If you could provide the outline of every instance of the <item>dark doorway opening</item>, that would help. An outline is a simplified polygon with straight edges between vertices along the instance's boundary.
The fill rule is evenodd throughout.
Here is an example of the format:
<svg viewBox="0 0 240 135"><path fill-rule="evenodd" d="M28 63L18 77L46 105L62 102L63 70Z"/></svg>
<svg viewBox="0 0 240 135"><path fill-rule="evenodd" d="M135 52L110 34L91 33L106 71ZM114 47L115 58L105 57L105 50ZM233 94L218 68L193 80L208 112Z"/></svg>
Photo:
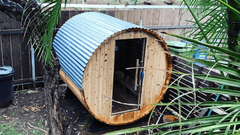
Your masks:
<svg viewBox="0 0 240 135"><path fill-rule="evenodd" d="M142 80L144 76L143 69L136 69L126 70L126 68L133 67L144 67L144 59L146 42L146 38L143 38L139 39L116 40L115 53L114 74L113 96L112 107L112 115L113 115L139 110L139 106L135 105L140 104L141 96L142 84Z"/></svg>

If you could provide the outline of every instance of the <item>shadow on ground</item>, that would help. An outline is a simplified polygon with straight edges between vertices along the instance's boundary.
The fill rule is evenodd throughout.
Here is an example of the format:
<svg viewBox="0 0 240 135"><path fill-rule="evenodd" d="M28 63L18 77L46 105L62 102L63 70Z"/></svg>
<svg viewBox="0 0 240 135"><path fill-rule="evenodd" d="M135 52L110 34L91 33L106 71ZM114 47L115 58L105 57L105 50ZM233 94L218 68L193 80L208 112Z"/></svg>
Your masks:
<svg viewBox="0 0 240 135"><path fill-rule="evenodd" d="M42 88L39 88L34 91L32 90L22 90L14 91L14 99L13 103L9 106L5 108L0 108L0 134L3 133L8 135L17 134L40 135L47 134L48 130L47 113L45 105L45 96L44 92ZM96 121L92 117L79 100L68 90L66 85L62 85L59 87L60 95L61 99L60 104L62 120L64 131L65 133L68 129L71 122L71 135L98 135L113 131L134 127L147 125L148 118L145 118L135 123L123 126L106 126L105 124L101 123L90 124L92 121ZM93 132L89 132L89 130L98 130L99 125L103 130ZM146 132L142 132L137 135L142 135L146 134ZM152 123L156 121L155 119L152 119Z"/></svg>

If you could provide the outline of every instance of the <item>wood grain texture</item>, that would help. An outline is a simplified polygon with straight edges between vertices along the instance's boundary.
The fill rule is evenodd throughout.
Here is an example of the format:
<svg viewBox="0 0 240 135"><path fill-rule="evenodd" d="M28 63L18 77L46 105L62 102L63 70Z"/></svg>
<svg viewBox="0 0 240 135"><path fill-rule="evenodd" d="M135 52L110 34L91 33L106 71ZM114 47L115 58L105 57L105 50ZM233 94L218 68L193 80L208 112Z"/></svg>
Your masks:
<svg viewBox="0 0 240 135"><path fill-rule="evenodd" d="M2 41L3 57L3 64L8 66L12 66L12 59L11 54L12 56L10 45L11 47L10 35L2 35ZM2 13L3 14L2 17L2 21L0 25L2 31L3 30L9 30L10 28L10 19L6 14Z"/></svg>
<svg viewBox="0 0 240 135"><path fill-rule="evenodd" d="M133 122L143 117L149 113L154 106L150 105L150 104L158 102L163 96L166 90L165 88L155 87L151 86L154 84L166 84L166 77L165 73L160 70L154 70L157 69L161 69L165 70L171 68L170 60L165 56L168 55L164 53L162 46L166 47L163 42L159 42L155 39L162 40L161 38L147 30L141 29L135 29L131 30L128 30L121 32L115 34L103 42L95 51L92 55L85 69L83 77L82 92L84 100L84 104L91 114L99 120L105 123L113 125L122 125ZM115 46L116 40L130 39L134 39L137 38L147 38L145 57L145 76L143 80L142 93L141 97L142 97L141 103L143 106L138 110L121 114L116 115L112 115L112 103L111 99L113 96L114 64L115 56Z"/></svg>
<svg viewBox="0 0 240 135"><path fill-rule="evenodd" d="M11 50L12 56L11 54L12 60L12 64L15 71L14 80L23 79L22 75L21 74L22 70L22 66L21 51L21 40L22 40L20 35L10 35L11 41L10 48L11 46ZM21 28L20 23L12 19L10 21L10 29L19 29Z"/></svg>

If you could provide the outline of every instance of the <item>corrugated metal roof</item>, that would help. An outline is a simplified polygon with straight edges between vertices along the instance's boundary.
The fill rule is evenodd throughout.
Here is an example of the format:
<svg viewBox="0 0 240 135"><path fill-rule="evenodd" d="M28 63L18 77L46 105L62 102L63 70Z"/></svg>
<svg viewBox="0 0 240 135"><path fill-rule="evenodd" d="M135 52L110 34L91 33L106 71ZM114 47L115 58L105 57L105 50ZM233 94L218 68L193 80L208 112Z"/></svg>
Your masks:
<svg viewBox="0 0 240 135"><path fill-rule="evenodd" d="M81 90L82 88L82 81L84 70L90 58L93 53L98 47L102 42L115 33L119 32L123 30L134 28L142 28L142 27L134 24L123 21L105 14L94 12L86 12L75 16L66 22L59 30L55 37L54 41L53 46L56 51L57 55L59 58L60 64L62 69Z"/></svg>

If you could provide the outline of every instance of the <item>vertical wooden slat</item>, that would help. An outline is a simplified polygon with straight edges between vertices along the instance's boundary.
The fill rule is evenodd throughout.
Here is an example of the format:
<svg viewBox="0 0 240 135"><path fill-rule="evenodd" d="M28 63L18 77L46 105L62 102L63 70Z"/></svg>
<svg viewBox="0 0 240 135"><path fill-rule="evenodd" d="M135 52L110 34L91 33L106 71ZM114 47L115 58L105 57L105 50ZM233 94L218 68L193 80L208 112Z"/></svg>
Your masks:
<svg viewBox="0 0 240 135"><path fill-rule="evenodd" d="M178 9L173 9L172 13L173 19L172 23L173 21L173 25L179 25L180 23L180 10Z"/></svg>
<svg viewBox="0 0 240 135"><path fill-rule="evenodd" d="M69 18L69 12L71 11L63 11L62 10L61 15L58 22L57 27L58 28L60 28Z"/></svg>
<svg viewBox="0 0 240 135"><path fill-rule="evenodd" d="M31 73L30 64L29 66L30 60L29 62L30 56L29 58L30 54L30 48L27 44L28 40L28 36L26 36L21 45L21 49L22 61L22 72L24 80L26 78L31 78ZM23 36L22 37L23 39Z"/></svg>
<svg viewBox="0 0 240 135"><path fill-rule="evenodd" d="M133 23L134 17L134 10L128 10L127 13L127 21L131 23Z"/></svg>
<svg viewBox="0 0 240 135"><path fill-rule="evenodd" d="M86 11L78 11L77 9L76 14L76 15L80 14Z"/></svg>
<svg viewBox="0 0 240 135"><path fill-rule="evenodd" d="M149 38L147 38L146 41L145 55L144 59L145 57L144 63L144 67L146 67L144 70L145 77L144 77L142 86L142 90L141 103L144 105L148 104L147 103L147 94L148 88L147 84L148 82L149 70L146 68L149 68L149 41L150 43Z"/></svg>
<svg viewBox="0 0 240 135"><path fill-rule="evenodd" d="M141 10L134 10L134 18L133 23L137 25L140 25L140 23L141 17L140 19L141 14Z"/></svg>
<svg viewBox="0 0 240 135"><path fill-rule="evenodd" d="M154 60L153 62L154 57L154 53L155 39L154 37L150 36L150 37L149 41L150 39L149 46L150 46L149 49L149 70L148 68L149 72L149 75L147 87L148 87L147 96L148 94L147 98L148 96L147 100L148 98L148 104L150 104L152 100L152 94L151 94L153 91L152 86L154 78L153 77L153 70Z"/></svg>
<svg viewBox="0 0 240 135"><path fill-rule="evenodd" d="M157 26L158 26L160 21L159 22L160 14L160 9L155 9L154 11L153 9L152 21L152 25Z"/></svg>
<svg viewBox="0 0 240 135"><path fill-rule="evenodd" d="M159 17L159 21L158 26L160 26L164 25L165 17L165 11L167 10L163 9L160 9L159 13L160 11ZM163 30L157 30L157 33L165 40L167 36L165 34L161 34L162 31L165 31Z"/></svg>
<svg viewBox="0 0 240 135"><path fill-rule="evenodd" d="M91 66L91 74L92 72L91 80L91 91L92 89L91 94L91 101L89 105L89 106L92 111L93 112L95 113L96 112L95 103L96 99L95 98L96 94L95 96L96 92L96 76L97 78L96 69L96 59L94 56L91 60L91 61L94 65ZM97 54L92 54L95 55Z"/></svg>
<svg viewBox="0 0 240 135"><path fill-rule="evenodd" d="M115 17L119 19L121 19L120 12L121 11L117 10L115 12Z"/></svg>
<svg viewBox="0 0 240 135"><path fill-rule="evenodd" d="M125 21L127 21L127 19L128 11L126 10L122 10L120 13L120 18Z"/></svg>
<svg viewBox="0 0 240 135"><path fill-rule="evenodd" d="M10 43L10 35L2 35L2 41L3 57L3 64L5 65L12 66L11 63L11 58L12 60L11 56ZM1 29L4 30L8 30L10 29L9 18L6 14L2 13L2 21L3 21L0 26L1 26Z"/></svg>
<svg viewBox="0 0 240 135"><path fill-rule="evenodd" d="M188 21L186 20L191 20L192 16L190 12L186 10L183 10L183 12L180 17L180 25L184 25L188 24Z"/></svg>
<svg viewBox="0 0 240 135"><path fill-rule="evenodd" d="M22 39L20 39L20 35L13 35L15 34L11 35L11 45L12 55L13 67L15 71L15 73L14 80L21 79L22 79L21 73L22 69L21 52L21 43ZM12 19L11 19L9 23L10 23L10 29L19 29L21 28L20 23Z"/></svg>
<svg viewBox="0 0 240 135"><path fill-rule="evenodd" d="M107 9L106 14L111 16L114 17L115 17L115 11L110 10L112 11L108 10Z"/></svg>
<svg viewBox="0 0 240 135"><path fill-rule="evenodd" d="M77 12L75 10L71 10L70 12L69 10L69 18L71 18L75 16L76 14L77 16Z"/></svg>
<svg viewBox="0 0 240 135"><path fill-rule="evenodd" d="M97 50L96 53L97 53L96 58L96 71L95 69L96 73L96 79L95 77L96 81L95 85L96 87L96 91L95 96L96 94L95 98L95 102L96 114L99 114L100 112L100 110L98 109L100 109L98 105L99 101L99 97L100 99L99 94L100 86L99 88L100 76L100 65L99 67L100 63L100 59L101 55L100 50Z"/></svg>
<svg viewBox="0 0 240 135"><path fill-rule="evenodd" d="M107 61L108 59L107 64L107 88L106 97L112 98L110 97L112 97L113 85L112 87L113 79L114 63L114 55L115 55L113 50L115 46L115 42L113 40L109 40L107 44L106 45L108 46ZM111 116L111 112L112 104L111 100L107 99L106 100L106 116L109 117Z"/></svg>
<svg viewBox="0 0 240 135"><path fill-rule="evenodd" d="M153 21L153 10L151 9L149 10L147 10L147 15L146 20L147 18L146 22L146 25L152 25Z"/></svg>
<svg viewBox="0 0 240 135"><path fill-rule="evenodd" d="M103 82L104 78L103 77L104 59L105 48L104 46L100 48L99 51L99 74L98 78L99 82L98 89L99 87L98 92L99 90L98 95L98 104L100 103L102 104L98 105L99 112L97 113L102 114L103 110L102 109L103 104L102 103L104 97L102 96L103 94L103 89L104 91L103 87L104 83L103 85L104 80Z"/></svg>
<svg viewBox="0 0 240 135"><path fill-rule="evenodd" d="M143 26L147 25L147 11L149 10L141 10L141 14L142 24Z"/></svg>
<svg viewBox="0 0 240 135"><path fill-rule="evenodd" d="M3 47L2 42L2 36L0 34L0 65L3 65L3 52L2 45ZM1 17L1 13L0 15ZM1 22L1 18L0 20ZM0 29L1 31L1 27Z"/></svg>
<svg viewBox="0 0 240 135"><path fill-rule="evenodd" d="M102 94L104 94L101 96L104 96L102 102L102 111L103 109L102 114L103 114L102 116L103 118L107 118L107 110L108 112L107 108L108 104L107 103L107 98L105 97L107 94L107 89L108 91L107 87L108 89L107 83L107 79L108 75L107 77L108 69L108 59L110 55L108 52L108 49L109 45L105 44L104 45L104 61L103 76L104 80L103 81L103 90Z"/></svg>

